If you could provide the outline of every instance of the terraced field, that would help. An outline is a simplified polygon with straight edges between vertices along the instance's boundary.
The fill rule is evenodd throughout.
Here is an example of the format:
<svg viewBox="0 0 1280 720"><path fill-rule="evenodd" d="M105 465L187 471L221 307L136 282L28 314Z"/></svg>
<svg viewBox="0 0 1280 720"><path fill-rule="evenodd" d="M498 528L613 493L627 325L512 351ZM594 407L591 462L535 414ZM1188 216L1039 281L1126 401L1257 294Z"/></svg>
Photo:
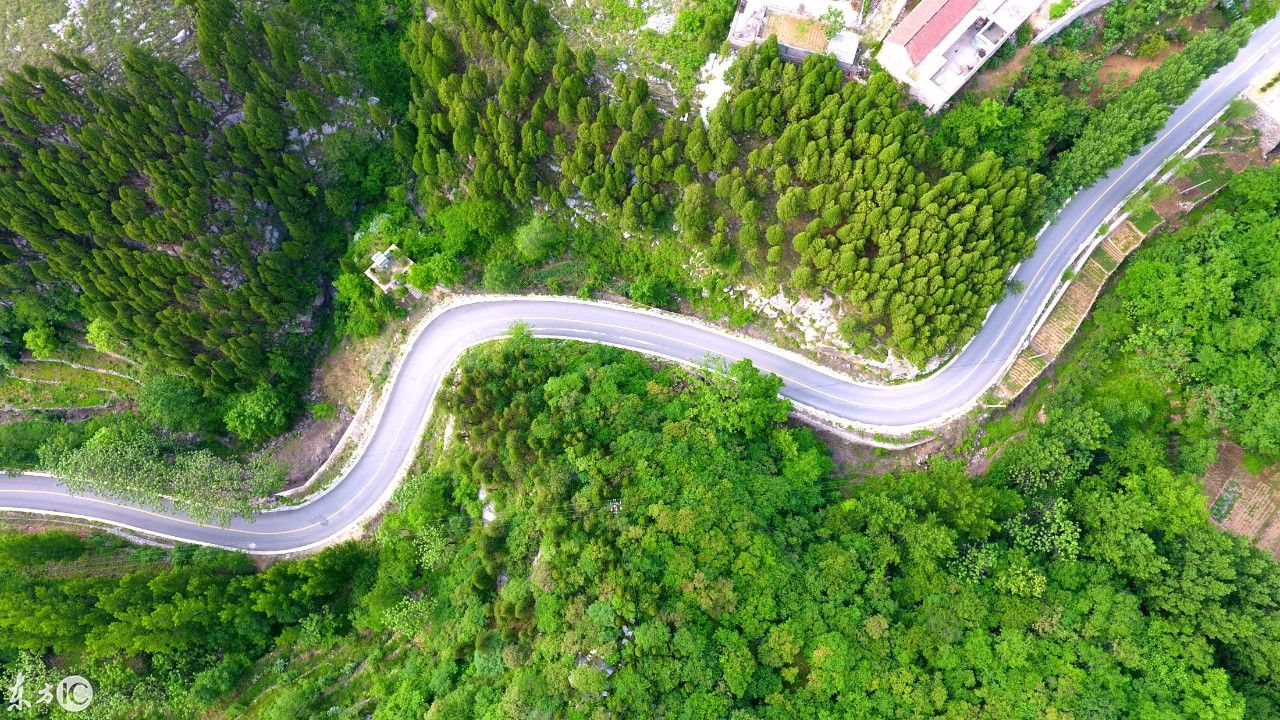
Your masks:
<svg viewBox="0 0 1280 720"><path fill-rule="evenodd" d="M111 356L80 348L75 348L66 351L55 358L45 359L24 358L0 383L0 411L82 410L107 408L130 397L138 387L138 381L134 375L134 368L127 363Z"/></svg>
<svg viewBox="0 0 1280 720"><path fill-rule="evenodd" d="M1084 320L1109 276L1130 253L1137 248L1145 236L1132 223L1126 222L1111 232L1094 250L1057 303L1042 326L1031 339L1029 346L1021 351L1017 359L996 389L995 396L1001 400L1010 400L1020 394L1064 348Z"/></svg>

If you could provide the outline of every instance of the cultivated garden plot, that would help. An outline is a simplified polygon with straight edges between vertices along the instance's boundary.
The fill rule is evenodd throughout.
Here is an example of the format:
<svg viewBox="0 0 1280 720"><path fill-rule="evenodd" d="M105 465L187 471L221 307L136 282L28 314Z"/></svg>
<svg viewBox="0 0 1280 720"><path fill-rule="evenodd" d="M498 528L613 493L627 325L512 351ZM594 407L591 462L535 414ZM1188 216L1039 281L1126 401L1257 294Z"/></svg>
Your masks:
<svg viewBox="0 0 1280 720"><path fill-rule="evenodd" d="M1247 454L1236 443L1224 442L1218 448L1218 461L1208 468L1203 480L1205 493L1209 503L1211 519L1222 528L1249 539L1280 560L1280 466L1266 465L1259 456Z"/></svg>

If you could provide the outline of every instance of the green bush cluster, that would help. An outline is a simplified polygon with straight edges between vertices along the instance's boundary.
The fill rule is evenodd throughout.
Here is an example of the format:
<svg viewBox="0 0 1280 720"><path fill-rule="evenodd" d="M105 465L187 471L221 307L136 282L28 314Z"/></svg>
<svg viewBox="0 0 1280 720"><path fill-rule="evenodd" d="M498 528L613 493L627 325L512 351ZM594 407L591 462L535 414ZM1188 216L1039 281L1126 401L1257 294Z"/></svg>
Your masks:
<svg viewBox="0 0 1280 720"><path fill-rule="evenodd" d="M1254 27L1247 22L1241 22L1222 32L1204 32L1194 38L1183 50L1169 56L1160 66L1143 72L1134 83L1123 90L1085 123L1071 147L1057 158L1051 173L1054 198L1066 198L1077 188L1090 185L1153 138L1164 125L1175 106L1190 96L1203 79L1232 59L1248 39Z"/></svg>
<svg viewBox="0 0 1280 720"><path fill-rule="evenodd" d="M55 655L68 660L67 672L80 672L91 678L97 692L92 711L103 716L192 717L233 689L259 656L271 649L274 640L293 625L314 626L318 617L329 622L338 633L350 627L346 620L352 601L352 574L372 561L362 546L348 544L299 561L280 564L259 573L246 555L184 545L169 552L152 548L125 549L98 536L85 541L70 533L54 531L31 535L0 535L0 652L6 684L20 668L26 671L26 701L34 701L41 685L37 680L53 674L41 658Z"/></svg>
<svg viewBox="0 0 1280 720"><path fill-rule="evenodd" d="M1067 30L1050 44L1034 46L1027 56L1021 73L1002 96L961 100L933 121L932 153L950 147L962 148L969 159L993 151L1008 163L1024 166L1049 178L1049 207L1064 202L1077 188L1090 185L1155 136L1177 104L1187 99L1203 79L1232 59L1249 36L1253 26L1242 21L1225 30L1207 29L1156 67L1144 71L1131 85L1097 91L1104 53L1084 49L1098 33L1094 30ZM1108 8L1120 8L1129 3L1114 3Z"/></svg>
<svg viewBox="0 0 1280 720"><path fill-rule="evenodd" d="M33 285L19 288L7 295L7 303L0 303L0 378L17 362L22 352L26 351L37 357L49 357L72 340L69 328L81 318L75 293L69 285L53 283L42 287ZM4 244L0 241L0 262L8 256L17 257L11 246L7 253ZM4 275L5 270L21 267L20 262L0 265L0 278ZM5 280L0 279L0 288Z"/></svg>
<svg viewBox="0 0 1280 720"><path fill-rule="evenodd" d="M1183 401L1179 426L1186 437L1179 444L1191 458L1210 458L1220 432L1226 429L1248 449L1272 459L1280 458L1280 334L1275 323L1280 282L1280 249L1275 241L1280 229L1280 168L1252 169L1232 177L1210 212L1174 233L1158 238L1136 256L1107 303L1100 308L1098 321L1105 329L1106 345L1125 357L1142 386L1174 388Z"/></svg>
<svg viewBox="0 0 1280 720"><path fill-rule="evenodd" d="M1204 11L1214 4L1216 0L1128 0L1107 5L1102 14L1102 34L1104 42L1109 46L1126 43L1151 31L1153 27L1172 21L1174 24L1182 18L1198 14Z"/></svg>
<svg viewBox="0 0 1280 720"><path fill-rule="evenodd" d="M124 416L100 427L75 447L42 444L39 453L41 466L53 470L70 490L89 490L144 505L164 508L170 502L179 510L197 519L227 522L232 515L252 515L257 501L284 486L284 470L265 459L242 461L220 457L208 449L183 447L154 432L152 428Z"/></svg>

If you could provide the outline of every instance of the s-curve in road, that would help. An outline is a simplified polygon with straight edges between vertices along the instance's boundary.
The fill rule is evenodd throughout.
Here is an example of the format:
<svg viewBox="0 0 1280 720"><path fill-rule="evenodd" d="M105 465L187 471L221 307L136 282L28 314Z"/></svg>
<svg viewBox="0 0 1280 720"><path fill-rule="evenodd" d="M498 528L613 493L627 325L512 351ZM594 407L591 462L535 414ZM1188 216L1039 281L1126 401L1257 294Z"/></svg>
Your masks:
<svg viewBox="0 0 1280 720"><path fill-rule="evenodd" d="M1245 88L1256 73L1280 56L1280 19L1259 28L1237 59L1204 82L1197 92L1177 110L1156 139L1096 185L1079 193L1040 236L1035 250L1014 275L1026 289L994 306L982 330L950 363L923 380L890 387L861 384L817 366L796 355L667 314L570 299L508 297L476 298L446 306L427 319L410 342L374 419L376 424L350 470L321 494L300 505L233 520L226 526L201 524L173 511L143 509L91 494L72 495L54 478L33 473L0 478L0 509L74 517L103 522L171 540L206 544L264 554L282 554L319 547L342 538L383 507L409 463L427 422L434 397L461 353L473 345L505 335L513 322L526 322L536 335L606 343L682 362L700 363L709 355L731 360L748 358L759 368L784 378L783 394L808 409L843 422L885 432L904 432L937 424L969 410L1013 361L1057 287L1064 272L1109 213Z"/></svg>

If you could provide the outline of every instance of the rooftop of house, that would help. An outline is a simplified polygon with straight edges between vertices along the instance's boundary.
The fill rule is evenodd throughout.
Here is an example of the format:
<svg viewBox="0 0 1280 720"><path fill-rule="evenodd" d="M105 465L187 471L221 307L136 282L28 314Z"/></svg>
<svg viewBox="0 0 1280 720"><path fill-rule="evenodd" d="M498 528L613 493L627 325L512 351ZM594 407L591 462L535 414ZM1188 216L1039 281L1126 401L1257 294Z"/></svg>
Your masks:
<svg viewBox="0 0 1280 720"><path fill-rule="evenodd" d="M909 86L913 95L934 112L951 98L1040 5L1043 0L923 0L890 33L878 56L883 68Z"/></svg>
<svg viewBox="0 0 1280 720"><path fill-rule="evenodd" d="M855 61L860 42L860 36L856 33L846 30L837 34L829 41L826 50L834 55L841 64L852 65Z"/></svg>
<svg viewBox="0 0 1280 720"><path fill-rule="evenodd" d="M912 62L918 64L934 50L943 40L965 17L973 9L978 5L978 0L924 0L895 26L885 41L904 46Z"/></svg>

